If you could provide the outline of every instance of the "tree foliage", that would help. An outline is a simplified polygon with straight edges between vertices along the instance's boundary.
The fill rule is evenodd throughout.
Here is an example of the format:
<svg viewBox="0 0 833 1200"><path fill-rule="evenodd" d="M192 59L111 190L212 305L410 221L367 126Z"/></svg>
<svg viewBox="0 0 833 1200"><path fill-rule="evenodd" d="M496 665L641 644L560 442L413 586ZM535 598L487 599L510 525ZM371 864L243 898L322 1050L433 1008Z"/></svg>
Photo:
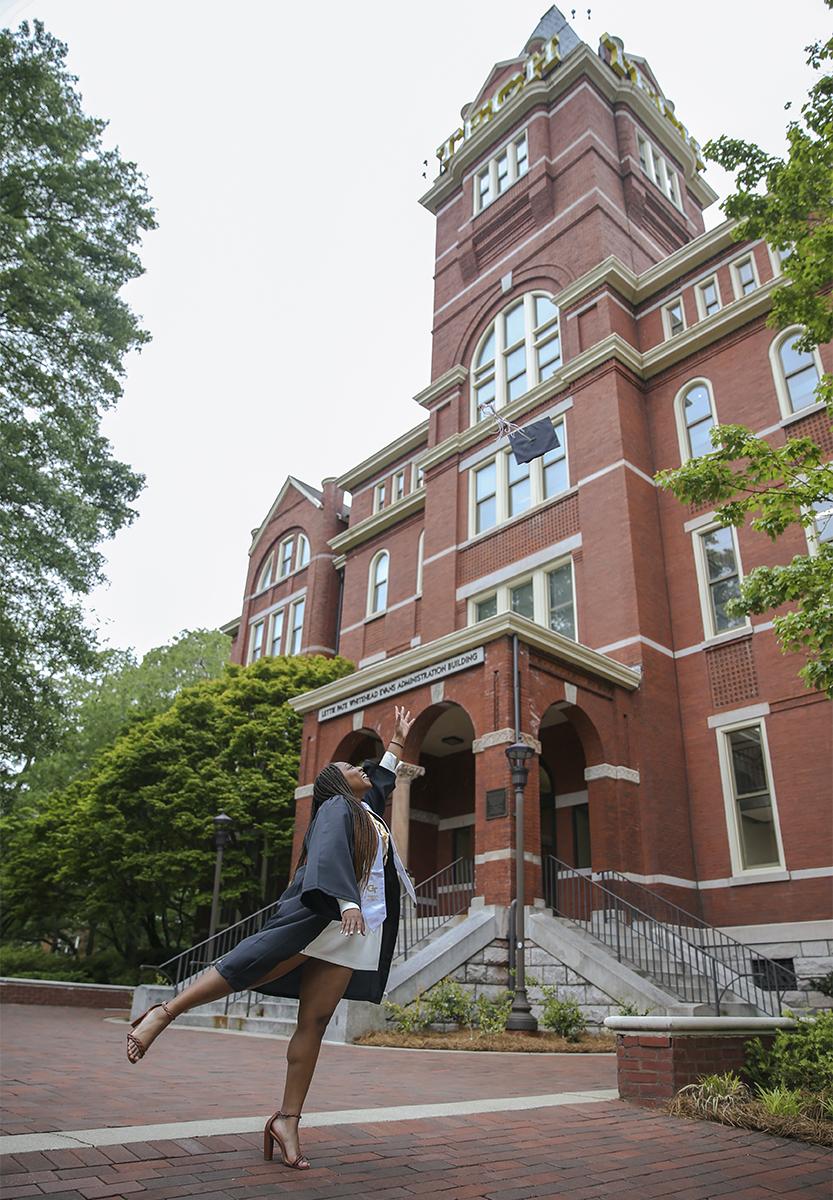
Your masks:
<svg viewBox="0 0 833 1200"><path fill-rule="evenodd" d="M0 584L0 757L8 769L27 759L53 734L58 698L56 680L68 667L89 668L93 663L95 637L85 624L79 600L103 579L100 543L134 519L132 505L142 486L142 477L114 457L100 430L101 416L121 395L125 356L149 338L119 293L125 283L143 273L136 249L142 233L156 225L144 182L135 165L101 144L106 122L84 115L74 76L66 71L66 47L37 23L0 31L0 551L4 565Z"/></svg>
<svg viewBox="0 0 833 1200"><path fill-rule="evenodd" d="M294 792L298 775L302 718L286 703L291 697L348 673L353 665L340 658L295 656L263 659L247 667L228 666L222 676L183 688L167 710L129 725L96 759L88 772L37 806L19 806L5 820L6 852L3 867L5 901L4 937L15 940L47 936L57 944L79 929L96 928L99 938L131 962L144 954L158 960L203 937L213 878L212 817L223 810L233 819L237 837L224 856L223 905L246 913L269 901L288 873L294 821Z"/></svg>
<svg viewBox="0 0 833 1200"><path fill-rule="evenodd" d="M762 239L783 253L783 283L773 290L769 324L779 329L800 324L805 331L795 344L807 352L833 338L833 76L826 69L811 87L799 120L788 123L786 158L770 155L755 144L724 136L706 144L705 155L736 175L736 191L723 204L724 213L738 222L734 234L738 239ZM820 511L828 527L833 523L833 469L820 448L810 437L790 437L780 446L740 425L721 425L711 430L712 452L656 475L657 482L685 503L715 503L718 523L740 527L749 516L751 527L764 532L774 541L793 526L812 527ZM815 539L814 552L795 555L788 564L755 568L742 582L739 597L726 605L730 615L749 615L791 605L791 610L773 615L773 627L782 651L800 651L806 660L798 673L807 686L833 694L833 543ZM808 64L820 71L833 59L832 39L808 47ZM826 417L833 422L833 375L820 379L815 400L826 404Z"/></svg>

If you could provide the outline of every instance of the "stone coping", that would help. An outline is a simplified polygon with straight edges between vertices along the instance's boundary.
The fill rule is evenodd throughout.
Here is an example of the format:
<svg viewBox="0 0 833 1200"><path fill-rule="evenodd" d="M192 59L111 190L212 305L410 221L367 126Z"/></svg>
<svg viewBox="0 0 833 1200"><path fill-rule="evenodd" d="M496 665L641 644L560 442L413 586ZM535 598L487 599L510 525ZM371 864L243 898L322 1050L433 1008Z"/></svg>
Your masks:
<svg viewBox="0 0 833 1200"><path fill-rule="evenodd" d="M797 1023L793 1018L786 1017L688 1016L610 1016L604 1019L604 1025L615 1032L634 1034L664 1032L670 1034L704 1035L748 1033L753 1034L779 1029L794 1029Z"/></svg>
<svg viewBox="0 0 833 1200"><path fill-rule="evenodd" d="M115 991L120 991L132 995L134 988L130 985L121 985L102 983L93 983L35 978L13 977L0 977L0 985L16 985L73 989L81 989Z"/></svg>

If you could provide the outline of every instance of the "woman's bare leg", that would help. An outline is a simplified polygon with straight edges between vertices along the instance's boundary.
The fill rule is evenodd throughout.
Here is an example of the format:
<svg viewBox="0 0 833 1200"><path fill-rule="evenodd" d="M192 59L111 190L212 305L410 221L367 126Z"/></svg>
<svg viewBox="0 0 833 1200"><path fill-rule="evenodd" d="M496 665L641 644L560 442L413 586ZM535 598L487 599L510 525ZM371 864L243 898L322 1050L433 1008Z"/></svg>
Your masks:
<svg viewBox="0 0 833 1200"><path fill-rule="evenodd" d="M287 1048L287 1071L281 1111L300 1115L308 1092L317 1061L324 1032L351 978L352 968L312 958L307 962L301 977L300 1000L297 1026ZM290 1160L294 1160L299 1153L298 1118L278 1118L273 1123L275 1130L283 1137Z"/></svg>
<svg viewBox="0 0 833 1200"><path fill-rule="evenodd" d="M167 1009L175 1016L228 995L234 990L215 967L211 967L180 993L166 1002ZM162 1007L152 1009L133 1032L146 1050L155 1039L170 1023L170 1019ZM255 988L259 985L276 979L289 972L306 959L304 955L298 954L281 962L251 987Z"/></svg>

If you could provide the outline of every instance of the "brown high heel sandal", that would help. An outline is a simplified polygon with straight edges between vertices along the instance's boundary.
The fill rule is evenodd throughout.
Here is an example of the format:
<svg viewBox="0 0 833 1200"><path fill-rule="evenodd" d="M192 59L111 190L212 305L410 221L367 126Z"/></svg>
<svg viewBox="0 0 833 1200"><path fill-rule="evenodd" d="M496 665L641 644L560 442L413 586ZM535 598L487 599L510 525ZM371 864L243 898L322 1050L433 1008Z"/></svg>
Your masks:
<svg viewBox="0 0 833 1200"><path fill-rule="evenodd" d="M280 1147L283 1165L291 1168L304 1170L310 1169L311 1165L306 1155L300 1153L294 1161L289 1161L286 1154L286 1147L281 1136L272 1129L272 1122L278 1118L296 1117L300 1120L302 1114L294 1114L278 1111L269 1118L266 1124L264 1132L264 1159L272 1162L273 1156L274 1143L277 1142Z"/></svg>
<svg viewBox="0 0 833 1200"><path fill-rule="evenodd" d="M127 1055L128 1061L134 1064L143 1058L148 1048L130 1031L127 1035ZM176 1019L176 1014L169 1010L165 1001L152 1006L131 1023L131 1029L135 1029L152 1010L162 1007L170 1022Z"/></svg>

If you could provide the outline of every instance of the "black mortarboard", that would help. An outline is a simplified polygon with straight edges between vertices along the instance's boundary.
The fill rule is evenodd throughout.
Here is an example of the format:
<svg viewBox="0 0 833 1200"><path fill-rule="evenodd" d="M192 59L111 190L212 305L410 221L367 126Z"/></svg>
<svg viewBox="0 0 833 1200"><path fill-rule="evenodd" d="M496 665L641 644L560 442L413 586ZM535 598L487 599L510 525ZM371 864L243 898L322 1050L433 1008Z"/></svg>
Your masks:
<svg viewBox="0 0 833 1200"><path fill-rule="evenodd" d="M543 418L520 428L516 428L507 435L516 461L519 465L540 457L549 451L559 447L560 443L551 420L547 418Z"/></svg>

